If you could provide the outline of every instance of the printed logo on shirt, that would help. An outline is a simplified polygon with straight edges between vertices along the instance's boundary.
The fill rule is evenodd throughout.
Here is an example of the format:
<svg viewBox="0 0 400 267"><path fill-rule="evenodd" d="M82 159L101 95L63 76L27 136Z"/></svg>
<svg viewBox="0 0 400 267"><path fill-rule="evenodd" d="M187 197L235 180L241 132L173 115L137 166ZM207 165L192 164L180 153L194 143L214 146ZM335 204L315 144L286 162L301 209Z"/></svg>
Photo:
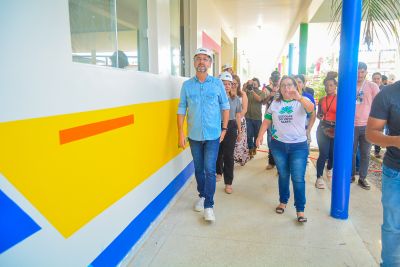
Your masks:
<svg viewBox="0 0 400 267"><path fill-rule="evenodd" d="M283 107L279 112L281 114L285 114L285 113L289 114L293 113L293 107L291 106L285 106L287 107Z"/></svg>
<svg viewBox="0 0 400 267"><path fill-rule="evenodd" d="M271 134L273 139L278 140L278 136L276 134L277 130L275 128L273 124L272 123L271 130Z"/></svg>
<svg viewBox="0 0 400 267"><path fill-rule="evenodd" d="M356 105L362 104L364 99L364 92L361 90L357 93L356 98Z"/></svg>
<svg viewBox="0 0 400 267"><path fill-rule="evenodd" d="M278 115L279 122L284 124L289 123L291 123L293 120L293 115L290 113L293 113L293 107L291 106L284 106L278 113L283 115Z"/></svg>

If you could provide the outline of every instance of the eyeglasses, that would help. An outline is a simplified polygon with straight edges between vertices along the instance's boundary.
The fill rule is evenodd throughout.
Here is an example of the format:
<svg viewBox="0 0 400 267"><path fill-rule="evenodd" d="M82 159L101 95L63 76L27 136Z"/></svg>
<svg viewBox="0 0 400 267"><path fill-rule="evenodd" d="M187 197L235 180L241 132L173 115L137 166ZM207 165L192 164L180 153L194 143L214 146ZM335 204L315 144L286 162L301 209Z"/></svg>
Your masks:
<svg viewBox="0 0 400 267"><path fill-rule="evenodd" d="M290 84L281 84L281 87L284 88L290 88L294 86L294 84L292 83L288 83Z"/></svg>
<svg viewBox="0 0 400 267"><path fill-rule="evenodd" d="M198 62L202 61L207 62L211 59L207 57L202 58L204 57L196 57L195 56L194 61Z"/></svg>

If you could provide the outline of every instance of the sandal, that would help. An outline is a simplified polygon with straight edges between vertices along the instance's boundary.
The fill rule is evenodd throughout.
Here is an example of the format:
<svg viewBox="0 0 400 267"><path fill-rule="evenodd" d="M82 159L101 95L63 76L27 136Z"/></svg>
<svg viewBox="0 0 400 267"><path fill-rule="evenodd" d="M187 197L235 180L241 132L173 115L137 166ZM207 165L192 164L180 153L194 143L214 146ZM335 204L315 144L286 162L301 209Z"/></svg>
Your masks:
<svg viewBox="0 0 400 267"><path fill-rule="evenodd" d="M307 218L303 216L299 216L298 218L297 216L297 221L300 223L306 223L307 222Z"/></svg>
<svg viewBox="0 0 400 267"><path fill-rule="evenodd" d="M275 213L282 214L283 214L285 210L286 205L284 208L283 208L279 206L277 207L276 207L275 211L277 212Z"/></svg>

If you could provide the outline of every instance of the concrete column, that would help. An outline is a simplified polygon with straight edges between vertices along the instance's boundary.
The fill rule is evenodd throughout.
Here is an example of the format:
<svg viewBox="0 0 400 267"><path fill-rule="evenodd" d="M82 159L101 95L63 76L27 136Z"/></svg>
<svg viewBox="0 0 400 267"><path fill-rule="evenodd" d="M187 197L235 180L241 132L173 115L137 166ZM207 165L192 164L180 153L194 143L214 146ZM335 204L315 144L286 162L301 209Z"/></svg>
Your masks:
<svg viewBox="0 0 400 267"><path fill-rule="evenodd" d="M301 23L300 25L300 29L299 48L299 62L298 73L301 74L306 74L306 68L307 64L306 63L307 55L308 35L308 23Z"/></svg>
<svg viewBox="0 0 400 267"><path fill-rule="evenodd" d="M238 73L238 56L237 58L238 53L238 49L237 44L238 46L237 37L234 37L234 41L233 58L233 69L235 73Z"/></svg>
<svg viewBox="0 0 400 267"><path fill-rule="evenodd" d="M362 0L343 0L343 6L341 28L339 68L339 80L337 102L336 122L334 152L334 164L332 184L331 205L331 216L338 219L348 219L348 214L349 198L353 148L354 121L356 94L357 73L358 69L358 57L360 34Z"/></svg>
<svg viewBox="0 0 400 267"><path fill-rule="evenodd" d="M289 59L288 68L288 74L289 76L293 74L293 57L294 45L295 44L291 43L289 45L289 50L288 61Z"/></svg>
<svg viewBox="0 0 400 267"><path fill-rule="evenodd" d="M287 60L287 56L282 56L281 61L282 61L281 68L281 74L282 76L287 74L286 70L287 64L286 66L287 62L286 64Z"/></svg>

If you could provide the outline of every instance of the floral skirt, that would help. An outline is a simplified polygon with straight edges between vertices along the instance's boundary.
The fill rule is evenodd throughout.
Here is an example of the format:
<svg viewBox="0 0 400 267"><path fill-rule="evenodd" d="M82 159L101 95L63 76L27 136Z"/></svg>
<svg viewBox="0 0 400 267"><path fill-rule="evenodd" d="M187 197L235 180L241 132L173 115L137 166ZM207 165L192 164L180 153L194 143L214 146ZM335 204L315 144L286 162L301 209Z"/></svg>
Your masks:
<svg viewBox="0 0 400 267"><path fill-rule="evenodd" d="M242 133L240 141L237 141L235 145L234 154L234 162L239 164L243 166L250 160L249 151L247 141L247 131L246 122L245 118L242 118L241 123L241 129Z"/></svg>

